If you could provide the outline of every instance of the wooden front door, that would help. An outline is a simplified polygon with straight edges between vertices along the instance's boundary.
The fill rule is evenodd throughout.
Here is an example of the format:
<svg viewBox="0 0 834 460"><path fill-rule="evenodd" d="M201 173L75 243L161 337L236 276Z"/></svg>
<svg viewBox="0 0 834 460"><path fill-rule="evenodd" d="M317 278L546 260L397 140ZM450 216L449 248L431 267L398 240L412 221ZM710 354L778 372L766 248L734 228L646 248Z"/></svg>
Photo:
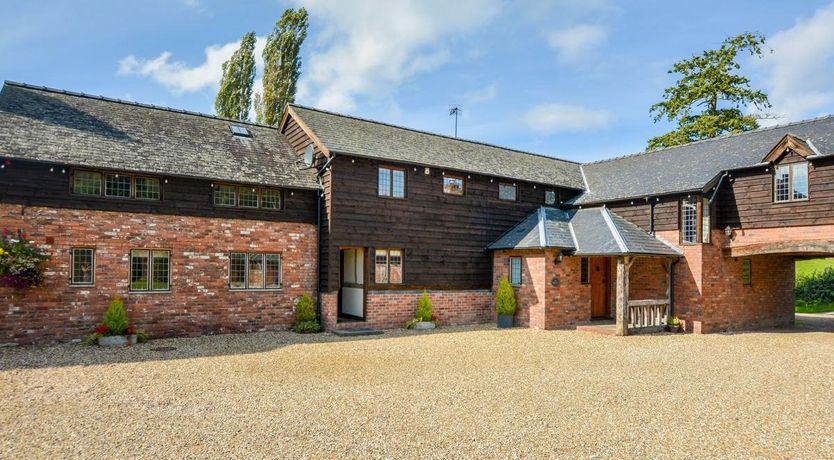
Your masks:
<svg viewBox="0 0 834 460"><path fill-rule="evenodd" d="M592 257L589 261L591 292L591 302L592 318L608 317L609 282L610 274L610 268L609 259L604 257Z"/></svg>

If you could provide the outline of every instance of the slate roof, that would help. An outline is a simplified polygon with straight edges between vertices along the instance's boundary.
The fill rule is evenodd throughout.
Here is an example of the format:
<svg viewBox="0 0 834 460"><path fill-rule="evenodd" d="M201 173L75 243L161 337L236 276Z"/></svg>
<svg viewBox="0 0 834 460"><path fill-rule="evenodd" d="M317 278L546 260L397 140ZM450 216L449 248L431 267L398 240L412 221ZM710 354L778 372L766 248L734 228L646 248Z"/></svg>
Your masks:
<svg viewBox="0 0 834 460"><path fill-rule="evenodd" d="M314 170L300 168L295 153L285 138L277 129L267 126L239 122L201 114L16 83L7 81L0 93L0 157L59 163L78 166L210 179L214 180L308 189L318 189ZM251 139L232 136L229 124L244 126L252 135Z"/></svg>
<svg viewBox="0 0 834 460"><path fill-rule="evenodd" d="M299 105L292 105L293 110L303 122L331 152L450 169L570 188L580 190L584 189L579 164L546 156L441 135L325 111Z"/></svg>
<svg viewBox="0 0 834 460"><path fill-rule="evenodd" d="M700 191L723 171L756 166L786 134L791 134L807 142L811 142L821 156L834 155L834 116L828 116L784 125L750 131L745 133L723 136L713 139L581 165L587 183L587 191L571 202L578 205L598 203L672 193Z"/></svg>
<svg viewBox="0 0 834 460"><path fill-rule="evenodd" d="M604 207L599 207L565 211L553 208L541 207L486 248L490 250L507 249L530 249L553 248L562 249L578 256L609 256L632 255L655 256L681 256L680 252L666 243L658 239Z"/></svg>

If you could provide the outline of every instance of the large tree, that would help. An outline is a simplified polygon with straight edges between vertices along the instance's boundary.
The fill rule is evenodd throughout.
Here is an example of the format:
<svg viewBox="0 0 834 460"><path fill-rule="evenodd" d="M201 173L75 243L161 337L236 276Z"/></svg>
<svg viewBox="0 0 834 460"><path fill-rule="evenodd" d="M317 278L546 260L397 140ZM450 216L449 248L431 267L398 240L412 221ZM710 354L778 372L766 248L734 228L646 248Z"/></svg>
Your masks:
<svg viewBox="0 0 834 460"><path fill-rule="evenodd" d="M263 94L255 94L255 101L256 118L258 122L273 125L278 122L286 105L295 101L297 81L300 75L301 59L299 52L307 34L308 20L308 13L303 7L297 10L287 9L283 14L268 37L263 54L264 62L263 85Z"/></svg>
<svg viewBox="0 0 834 460"><path fill-rule="evenodd" d="M255 75L255 61L254 52L256 37L254 32L249 32L244 35L241 41L239 49L235 51L228 61L222 65L223 75L219 89L215 99L215 110L218 116L244 121L248 119Z"/></svg>
<svg viewBox="0 0 834 460"><path fill-rule="evenodd" d="M718 136L727 133L737 133L757 128L759 115L744 114L744 109L751 106L761 109L771 107L767 96L763 91L752 89L747 78L737 73L741 66L736 60L739 54L746 53L760 58L763 53L764 38L761 34L746 33L726 39L719 47L677 62L668 73L681 75L676 84L664 91L663 100L651 106L650 111L654 116L655 123L664 119L679 124L677 129L649 140L647 148L652 149L677 145Z"/></svg>

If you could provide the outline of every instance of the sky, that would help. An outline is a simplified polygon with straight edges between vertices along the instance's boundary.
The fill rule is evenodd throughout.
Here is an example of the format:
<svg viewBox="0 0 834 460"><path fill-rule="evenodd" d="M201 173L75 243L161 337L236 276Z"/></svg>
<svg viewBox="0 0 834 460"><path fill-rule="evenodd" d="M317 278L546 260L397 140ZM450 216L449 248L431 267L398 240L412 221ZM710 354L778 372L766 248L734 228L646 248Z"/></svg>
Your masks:
<svg viewBox="0 0 834 460"><path fill-rule="evenodd" d="M648 109L676 79L666 72L675 61L719 46L726 37L748 31L762 33L767 39L764 59L741 58L742 72L769 94L773 107L766 112L777 119L765 122L782 124L834 112L834 3L830 1L701 0L697 2L586 0L455 0L248 0L234 1L189 0L97 1L89 0L24 2L0 0L4 26L0 31L0 79L22 82L212 114L222 65L248 30L257 33L260 86L260 55L264 40L285 8L304 6L311 16L308 37L302 49L302 71L296 103L452 136L455 121L448 115L450 104L462 106L458 137L584 162L643 151L648 139L672 129L668 122L654 123Z"/></svg>

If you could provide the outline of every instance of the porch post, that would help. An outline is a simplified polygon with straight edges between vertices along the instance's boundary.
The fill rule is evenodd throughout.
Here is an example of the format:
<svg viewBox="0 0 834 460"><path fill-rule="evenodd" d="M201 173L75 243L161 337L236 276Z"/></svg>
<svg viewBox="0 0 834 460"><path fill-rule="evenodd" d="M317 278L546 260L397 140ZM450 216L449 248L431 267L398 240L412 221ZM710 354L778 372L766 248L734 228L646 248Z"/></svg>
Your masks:
<svg viewBox="0 0 834 460"><path fill-rule="evenodd" d="M666 302L667 300L666 311L666 317L667 325L671 318L671 311L672 297L671 293L672 287L672 259L664 259L664 268L667 276Z"/></svg>
<svg viewBox="0 0 834 460"><path fill-rule="evenodd" d="M616 300L616 335L620 336L624 336L628 335L628 325L629 319L628 315L629 283L629 270L632 263L632 257L628 256L619 256L617 260Z"/></svg>

